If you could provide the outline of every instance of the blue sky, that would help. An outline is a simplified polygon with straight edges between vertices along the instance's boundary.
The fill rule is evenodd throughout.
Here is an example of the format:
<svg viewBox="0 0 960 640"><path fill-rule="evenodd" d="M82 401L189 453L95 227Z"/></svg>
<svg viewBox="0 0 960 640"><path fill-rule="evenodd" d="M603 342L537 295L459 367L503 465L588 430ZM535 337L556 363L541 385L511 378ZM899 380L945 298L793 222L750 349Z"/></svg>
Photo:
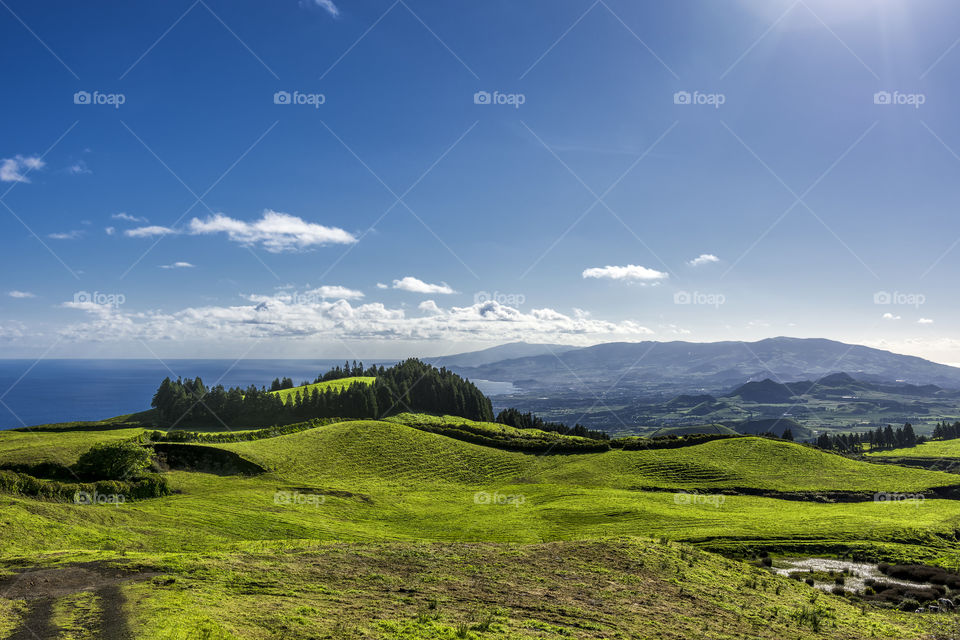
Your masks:
<svg viewBox="0 0 960 640"><path fill-rule="evenodd" d="M436 355L518 340L587 344L616 340L750 340L779 335L832 338L912 353L943 362L960 362L953 277L960 265L960 218L956 214L960 166L960 123L957 119L960 9L948 1L847 0L634 2L625 0L440 2L316 0L48 3L6 0L0 11L4 106L0 152L0 231L3 295L0 299L0 357L81 356L310 357Z"/></svg>

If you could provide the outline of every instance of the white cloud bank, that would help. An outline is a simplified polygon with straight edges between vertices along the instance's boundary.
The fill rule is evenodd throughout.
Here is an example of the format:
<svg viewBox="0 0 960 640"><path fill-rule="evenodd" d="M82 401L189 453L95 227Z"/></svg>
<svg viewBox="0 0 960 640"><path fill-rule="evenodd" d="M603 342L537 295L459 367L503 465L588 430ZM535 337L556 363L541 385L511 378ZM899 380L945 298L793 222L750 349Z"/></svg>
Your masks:
<svg viewBox="0 0 960 640"><path fill-rule="evenodd" d="M45 166L45 162L39 157L17 155L11 158L0 159L0 181L5 182L31 182L26 176L29 171L34 170L41 169Z"/></svg>
<svg viewBox="0 0 960 640"><path fill-rule="evenodd" d="M9 297L19 299L34 298L35 294L28 292L16 290L13 290L8 292Z"/></svg>
<svg viewBox="0 0 960 640"><path fill-rule="evenodd" d="M442 294L447 295L457 293L456 291L443 282L439 284L431 284L411 276L407 276L401 279L393 281L393 288L421 294Z"/></svg>
<svg viewBox="0 0 960 640"><path fill-rule="evenodd" d="M160 265L160 268L165 269L174 269L189 268L193 268L196 266L191 263L183 261L178 261L171 264L165 265Z"/></svg>
<svg viewBox="0 0 960 640"><path fill-rule="evenodd" d="M68 326L59 332L65 340L80 342L153 341L157 340L223 342L257 339L295 339L322 342L334 340L353 341L435 340L492 341L501 342L519 340L589 344L599 341L641 339L654 334L651 330L632 321L612 322L595 319L583 312L567 315L546 307L525 312L491 301L464 307L441 308L434 301L424 301L412 316L403 309L389 308L381 303L352 304L346 298L323 300L323 294L335 292L338 287L320 288L309 292L246 296L248 305L192 307L173 312L151 311L134 312L122 307L86 303L66 302L61 306L86 312L88 319ZM354 296L362 293L340 288Z"/></svg>
<svg viewBox="0 0 960 640"><path fill-rule="evenodd" d="M708 264L715 263L719 262L721 260L718 257L712 254L701 254L701 255L687 262L687 264L692 267L696 267Z"/></svg>
<svg viewBox="0 0 960 640"><path fill-rule="evenodd" d="M251 222L242 221L219 213L202 220L195 218L191 220L186 229L181 230L155 225L136 228L125 231L125 235L136 238L170 234L207 235L225 233L229 240L245 246L261 245L265 250L274 253L301 250L316 246L331 244L351 244L357 242L357 237L342 229L308 222L297 216L271 210L265 210L261 219Z"/></svg>
<svg viewBox="0 0 960 640"><path fill-rule="evenodd" d="M629 264L625 266L611 266L588 268L582 272L583 279L607 279L633 281L650 282L658 281L668 278L669 274L642 266Z"/></svg>

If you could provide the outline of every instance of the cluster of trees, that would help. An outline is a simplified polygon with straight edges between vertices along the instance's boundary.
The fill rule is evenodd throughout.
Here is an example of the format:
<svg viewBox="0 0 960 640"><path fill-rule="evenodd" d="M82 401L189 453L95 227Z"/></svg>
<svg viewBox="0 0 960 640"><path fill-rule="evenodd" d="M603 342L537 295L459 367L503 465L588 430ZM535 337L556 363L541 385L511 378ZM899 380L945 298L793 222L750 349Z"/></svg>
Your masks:
<svg viewBox="0 0 960 640"><path fill-rule="evenodd" d="M271 384L269 391L276 391L293 388L294 384L291 378L286 377L281 380L280 378L275 378Z"/></svg>
<svg viewBox="0 0 960 640"><path fill-rule="evenodd" d="M500 411L496 418L495 422L513 427L523 429L531 428L560 434L584 437L599 440L610 440L609 436L605 431L597 430L590 430L578 423L572 428L562 423L548 422L530 412L522 413L513 407Z"/></svg>
<svg viewBox="0 0 960 640"><path fill-rule="evenodd" d="M457 415L474 420L493 421L492 404L475 385L445 369L438 369L413 358L387 369L362 369L362 363L351 367L349 375L343 375L344 369L337 367L333 371L340 371L339 377L351 377L356 373L376 373L374 384L354 383L340 390L298 389L284 399L281 395L262 387L251 386L242 391L239 387L226 389L221 385L208 389L200 378L172 380L166 377L151 400L161 424L169 426L258 426L289 423L317 418L376 418L406 411Z"/></svg>
<svg viewBox="0 0 960 640"><path fill-rule="evenodd" d="M345 362L343 367L337 366L325 373L318 376L313 382L317 383L350 377L376 377L380 375L384 372L384 367L377 367L373 365L366 369L364 369L362 361L358 363L355 359L352 364L348 361Z"/></svg>
<svg viewBox="0 0 960 640"><path fill-rule="evenodd" d="M960 438L960 421L956 421L952 425L946 422L938 423L934 428L932 436L934 440L946 440Z"/></svg>
<svg viewBox="0 0 960 640"><path fill-rule="evenodd" d="M894 429L889 425L882 429L878 428L874 431L832 435L825 433L818 437L816 443L821 449L836 451L842 453L859 453L863 451L865 443L872 450L912 447L925 441L925 437L916 435L912 425L908 422L902 427Z"/></svg>

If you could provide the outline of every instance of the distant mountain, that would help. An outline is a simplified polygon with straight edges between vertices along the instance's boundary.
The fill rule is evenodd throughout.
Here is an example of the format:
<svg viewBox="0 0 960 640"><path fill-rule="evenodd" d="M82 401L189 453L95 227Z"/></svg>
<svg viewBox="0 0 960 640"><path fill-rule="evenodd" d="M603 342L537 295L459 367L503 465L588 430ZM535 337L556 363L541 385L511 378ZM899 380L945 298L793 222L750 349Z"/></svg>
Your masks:
<svg viewBox="0 0 960 640"><path fill-rule="evenodd" d="M467 377L514 383L523 393L622 394L662 397L664 401L680 393L701 394L725 393L747 382L766 380L819 380L835 389L867 380L877 383L914 385L918 394L932 392L928 385L960 390L960 369L914 357L858 345L852 345L830 340L779 337L753 342L717 342L709 343L669 342L608 343L585 348L563 347L563 353L551 345L510 345L443 359L448 367ZM538 349L552 350L556 352L517 356L519 349ZM509 357L497 360L501 354Z"/></svg>
<svg viewBox="0 0 960 640"><path fill-rule="evenodd" d="M568 345L548 344L533 344L522 342L514 342L478 351L434 358L423 358L424 361L438 367L456 368L467 367L476 367L514 359L531 357L560 355L576 348Z"/></svg>
<svg viewBox="0 0 960 640"><path fill-rule="evenodd" d="M766 403L784 403L789 401L796 396L793 390L788 385L775 382L769 379L757 382L750 382L743 384L725 397L738 397L742 400L747 402Z"/></svg>

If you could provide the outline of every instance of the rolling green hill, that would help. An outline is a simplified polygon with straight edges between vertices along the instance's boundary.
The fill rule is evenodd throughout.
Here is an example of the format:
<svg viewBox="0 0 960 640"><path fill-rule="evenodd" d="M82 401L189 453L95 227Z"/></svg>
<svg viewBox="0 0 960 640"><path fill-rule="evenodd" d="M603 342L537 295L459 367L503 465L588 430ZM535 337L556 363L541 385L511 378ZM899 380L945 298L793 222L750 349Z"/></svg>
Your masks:
<svg viewBox="0 0 960 640"><path fill-rule="evenodd" d="M17 582L10 569L37 565L52 573L81 570L111 576L116 588L54 596L62 620L86 629L109 604L140 638L394 638L398 640L573 637L667 637L817 637L802 608L819 607L832 637L921 637L933 622L868 608L862 612L844 600L702 550L734 553L761 548L802 553L856 552L867 556L949 563L958 551L954 532L960 525L960 501L931 498L916 505L873 501L872 491L924 493L957 482L957 475L854 461L802 445L762 438L731 438L671 449L539 455L479 445L423 429L459 423L459 418L400 415L389 421L347 421L253 441L191 445L198 449L234 453L266 470L256 475L231 475L228 469L165 472L174 495L107 506L68 504L1 494L0 588ZM143 429L105 429L100 431L0 432L0 465L31 459L30 454L67 464L91 444L139 435ZM26 595L0 598L0 620L38 615ZM505 437L524 437L508 426L462 421L466 425ZM816 502L817 496L853 491L869 494L851 503ZM659 612L674 622L651 626L645 617ZM698 607L696 616L677 618L679 608ZM570 437L539 431L528 438ZM790 500L769 497L794 492Z"/></svg>
<svg viewBox="0 0 960 640"><path fill-rule="evenodd" d="M355 383L366 384L372 384L376 377L370 376L358 376L337 379L324 382L316 383L270 392L282 398L285 403L290 397L295 396L298 392L302 394L312 394L313 390L315 389L322 393L328 390L339 391Z"/></svg>

